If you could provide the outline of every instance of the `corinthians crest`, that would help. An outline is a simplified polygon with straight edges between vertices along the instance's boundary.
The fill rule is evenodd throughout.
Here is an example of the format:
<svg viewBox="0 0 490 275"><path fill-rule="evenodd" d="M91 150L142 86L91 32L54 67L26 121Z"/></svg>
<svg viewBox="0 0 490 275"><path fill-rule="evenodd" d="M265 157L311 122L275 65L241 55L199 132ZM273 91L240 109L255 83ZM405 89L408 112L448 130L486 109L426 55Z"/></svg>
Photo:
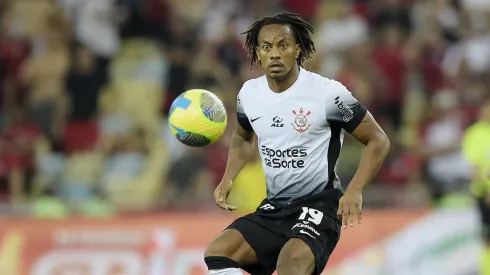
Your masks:
<svg viewBox="0 0 490 275"><path fill-rule="evenodd" d="M311 124L308 123L308 116L312 113L309 111L305 113L303 109L304 108L300 108L298 112L295 110L292 111L293 115L293 120L291 124L293 129L300 133L302 133L308 131L311 125Z"/></svg>

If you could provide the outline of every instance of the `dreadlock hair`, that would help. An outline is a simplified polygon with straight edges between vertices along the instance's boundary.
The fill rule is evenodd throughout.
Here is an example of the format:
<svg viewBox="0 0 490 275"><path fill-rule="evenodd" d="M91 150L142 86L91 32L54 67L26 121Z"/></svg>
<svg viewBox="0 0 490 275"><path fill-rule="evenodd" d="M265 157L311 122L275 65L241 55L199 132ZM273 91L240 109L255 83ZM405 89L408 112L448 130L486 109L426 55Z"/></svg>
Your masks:
<svg viewBox="0 0 490 275"><path fill-rule="evenodd" d="M259 62L256 50L258 46L258 35L263 26L274 24L286 25L290 27L293 31L296 41L300 45L301 51L297 61L298 66L301 66L306 60L310 59L315 50L314 42L310 36L310 34L314 32L313 27L307 22L302 19L299 15L291 13L283 13L270 17L265 17L255 22L245 32L241 33L246 35L244 47L251 59L251 64L258 64Z"/></svg>

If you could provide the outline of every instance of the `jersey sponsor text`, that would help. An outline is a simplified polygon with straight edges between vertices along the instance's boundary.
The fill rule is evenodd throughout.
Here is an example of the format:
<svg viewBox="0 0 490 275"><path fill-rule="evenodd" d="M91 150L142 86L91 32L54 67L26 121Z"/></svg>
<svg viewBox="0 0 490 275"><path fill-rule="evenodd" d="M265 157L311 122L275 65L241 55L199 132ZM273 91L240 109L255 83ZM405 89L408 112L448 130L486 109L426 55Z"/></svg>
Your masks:
<svg viewBox="0 0 490 275"><path fill-rule="evenodd" d="M354 113L351 108L344 103L340 98L338 95L335 99L335 104L343 115L343 119L345 122L349 122L354 117Z"/></svg>
<svg viewBox="0 0 490 275"><path fill-rule="evenodd" d="M269 148L263 145L261 147L261 152L264 157L264 161L267 166L274 168L304 168L305 166L304 158L308 156L307 148L291 148L283 150Z"/></svg>

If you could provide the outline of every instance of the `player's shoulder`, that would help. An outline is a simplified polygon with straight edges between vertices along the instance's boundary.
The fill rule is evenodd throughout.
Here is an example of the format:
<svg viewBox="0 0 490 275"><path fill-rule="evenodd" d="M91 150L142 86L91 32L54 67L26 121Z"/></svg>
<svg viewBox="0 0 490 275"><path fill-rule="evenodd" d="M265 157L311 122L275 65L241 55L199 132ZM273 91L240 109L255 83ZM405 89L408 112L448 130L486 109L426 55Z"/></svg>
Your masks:
<svg viewBox="0 0 490 275"><path fill-rule="evenodd" d="M323 88L328 84L329 79L323 76L311 71L309 71L303 68L301 68L301 74L303 74L304 75L299 77L303 77L304 81L301 82L302 85L314 87Z"/></svg>
<svg viewBox="0 0 490 275"><path fill-rule="evenodd" d="M326 91L333 92L345 90L346 88L342 83L334 79L329 78L313 72L303 69L302 70L306 75L306 77L307 81L303 82L305 85L309 85L316 86Z"/></svg>
<svg viewBox="0 0 490 275"><path fill-rule="evenodd" d="M340 82L334 79L328 78L313 72L307 71L305 70L307 80L302 83L308 86L309 90L313 90L320 91L322 95L327 99L334 99L338 97L345 97L345 95L350 93L346 87Z"/></svg>
<svg viewBox="0 0 490 275"><path fill-rule="evenodd" d="M245 81L240 90L239 95L243 97L253 93L259 89L264 85L264 81L266 83L265 75L262 75L262 76L250 79L246 81Z"/></svg>
<svg viewBox="0 0 490 275"><path fill-rule="evenodd" d="M240 90L240 92L247 93L251 92L258 88L262 87L265 84L263 83L267 84L267 80L265 79L265 75L260 76L255 78L252 78L246 81L245 82Z"/></svg>

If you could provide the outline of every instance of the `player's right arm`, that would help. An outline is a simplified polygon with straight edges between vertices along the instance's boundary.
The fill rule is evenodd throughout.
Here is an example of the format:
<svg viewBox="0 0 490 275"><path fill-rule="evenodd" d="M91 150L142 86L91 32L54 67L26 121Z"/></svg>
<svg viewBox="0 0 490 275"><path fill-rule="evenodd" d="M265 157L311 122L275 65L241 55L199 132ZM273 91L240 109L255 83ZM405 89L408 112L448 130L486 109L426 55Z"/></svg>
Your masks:
<svg viewBox="0 0 490 275"><path fill-rule="evenodd" d="M223 178L227 180L232 181L235 179L251 157L254 152L255 147L254 138L254 133L255 132L243 129L241 125L237 124L231 141L226 169Z"/></svg>
<svg viewBox="0 0 490 275"><path fill-rule="evenodd" d="M227 210L235 210L236 206L227 205L226 200L231 190L233 181L244 167L247 163L253 154L255 149L255 139L253 129L248 118L245 113L239 95L237 98L237 121L234 134L233 134L230 146L226 168L222 179L214 193L214 197L218 206Z"/></svg>

